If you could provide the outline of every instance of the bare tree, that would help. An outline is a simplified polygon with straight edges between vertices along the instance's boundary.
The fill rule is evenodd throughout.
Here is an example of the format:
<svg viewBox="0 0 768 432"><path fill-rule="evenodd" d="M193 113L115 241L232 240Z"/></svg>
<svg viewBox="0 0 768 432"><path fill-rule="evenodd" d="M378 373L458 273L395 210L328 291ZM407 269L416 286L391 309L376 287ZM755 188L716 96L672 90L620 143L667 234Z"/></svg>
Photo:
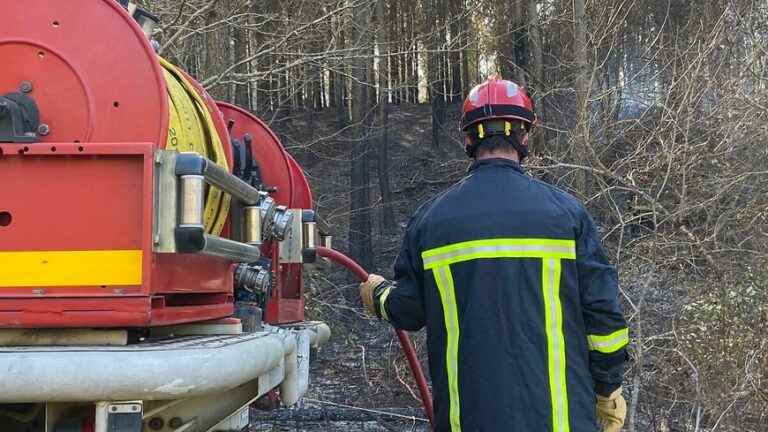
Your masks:
<svg viewBox="0 0 768 432"><path fill-rule="evenodd" d="M352 105L352 120L355 141L352 146L350 157L351 163L351 171L350 190L351 188L349 238L351 255L366 268L373 268L372 245L372 226L370 188L370 175L369 154L371 139L371 129L373 100L371 87L367 84L373 82L373 63L371 37L372 1L359 1L353 9L351 38L357 52L357 57L352 66L352 93L354 98Z"/></svg>

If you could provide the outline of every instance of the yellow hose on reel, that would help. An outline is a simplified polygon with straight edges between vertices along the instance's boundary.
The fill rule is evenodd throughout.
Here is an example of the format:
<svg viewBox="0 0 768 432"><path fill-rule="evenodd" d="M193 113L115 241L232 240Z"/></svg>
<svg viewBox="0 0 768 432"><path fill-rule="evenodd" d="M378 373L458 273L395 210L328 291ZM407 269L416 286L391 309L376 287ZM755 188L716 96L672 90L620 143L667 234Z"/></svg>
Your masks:
<svg viewBox="0 0 768 432"><path fill-rule="evenodd" d="M186 78L180 70L162 57L158 57L165 76L169 99L169 130L166 149L182 152L194 152L204 156L221 166L229 170L223 146L205 102L195 88ZM204 211L204 224L207 233L214 235L220 234L227 217L231 198L220 190L209 186Z"/></svg>

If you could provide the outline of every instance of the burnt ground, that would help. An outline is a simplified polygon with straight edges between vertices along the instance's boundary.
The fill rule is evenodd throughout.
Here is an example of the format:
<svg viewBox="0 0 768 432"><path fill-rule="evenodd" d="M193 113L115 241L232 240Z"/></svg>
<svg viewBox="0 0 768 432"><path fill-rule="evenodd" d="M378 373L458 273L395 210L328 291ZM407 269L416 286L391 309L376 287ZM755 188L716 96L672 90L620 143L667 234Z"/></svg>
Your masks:
<svg viewBox="0 0 768 432"><path fill-rule="evenodd" d="M365 316L357 294L357 285L343 269L327 265L308 272L306 278L307 312L308 318L328 322L333 332L330 342L319 351L311 368L310 390L298 409L273 412L280 420L252 421L251 431L335 430L396 431L426 430L417 390L394 332L387 324ZM391 230L384 229L380 221L381 202L378 188L375 143L371 143L372 158L371 162L374 271L391 278L391 269L407 220L418 205L462 176L468 165L456 137L444 137L439 148L432 146L430 109L428 105L393 107L390 117L390 180L396 224ZM285 146L305 169L312 187L322 225L334 236L334 247L344 252L348 251L349 187L349 152L352 142L336 132L334 112L289 114L270 124ZM411 335L427 372L424 331ZM254 412L253 417L264 417L264 412ZM270 115L262 115L268 122Z"/></svg>

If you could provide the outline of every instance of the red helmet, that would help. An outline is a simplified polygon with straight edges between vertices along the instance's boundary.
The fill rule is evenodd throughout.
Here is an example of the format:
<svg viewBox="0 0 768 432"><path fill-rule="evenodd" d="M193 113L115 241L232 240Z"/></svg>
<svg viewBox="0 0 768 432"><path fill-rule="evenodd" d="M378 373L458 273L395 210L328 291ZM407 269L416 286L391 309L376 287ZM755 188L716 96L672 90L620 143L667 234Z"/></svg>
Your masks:
<svg viewBox="0 0 768 432"><path fill-rule="evenodd" d="M529 128L535 124L536 118L532 101L525 90L514 82L496 77L491 77L486 81L474 87L470 92L464 102L462 108L461 129L465 132L471 125L490 120L520 120L527 123Z"/></svg>

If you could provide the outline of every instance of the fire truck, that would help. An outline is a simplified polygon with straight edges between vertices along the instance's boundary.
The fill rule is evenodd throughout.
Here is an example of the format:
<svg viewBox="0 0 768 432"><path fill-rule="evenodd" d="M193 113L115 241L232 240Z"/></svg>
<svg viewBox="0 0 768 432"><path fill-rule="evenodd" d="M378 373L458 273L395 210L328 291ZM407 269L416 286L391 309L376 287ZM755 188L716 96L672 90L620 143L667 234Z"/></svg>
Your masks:
<svg viewBox="0 0 768 432"><path fill-rule="evenodd" d="M304 320L303 273L330 239L318 232L311 191L302 170L265 123L244 109L214 100L190 75L157 54L151 35L157 20L151 13L125 0L2 1L3 24L0 28L0 432L192 432L240 430L248 424L248 406L263 396L277 397L284 406L293 406L308 389L310 352L327 341L331 331L325 323Z"/></svg>

